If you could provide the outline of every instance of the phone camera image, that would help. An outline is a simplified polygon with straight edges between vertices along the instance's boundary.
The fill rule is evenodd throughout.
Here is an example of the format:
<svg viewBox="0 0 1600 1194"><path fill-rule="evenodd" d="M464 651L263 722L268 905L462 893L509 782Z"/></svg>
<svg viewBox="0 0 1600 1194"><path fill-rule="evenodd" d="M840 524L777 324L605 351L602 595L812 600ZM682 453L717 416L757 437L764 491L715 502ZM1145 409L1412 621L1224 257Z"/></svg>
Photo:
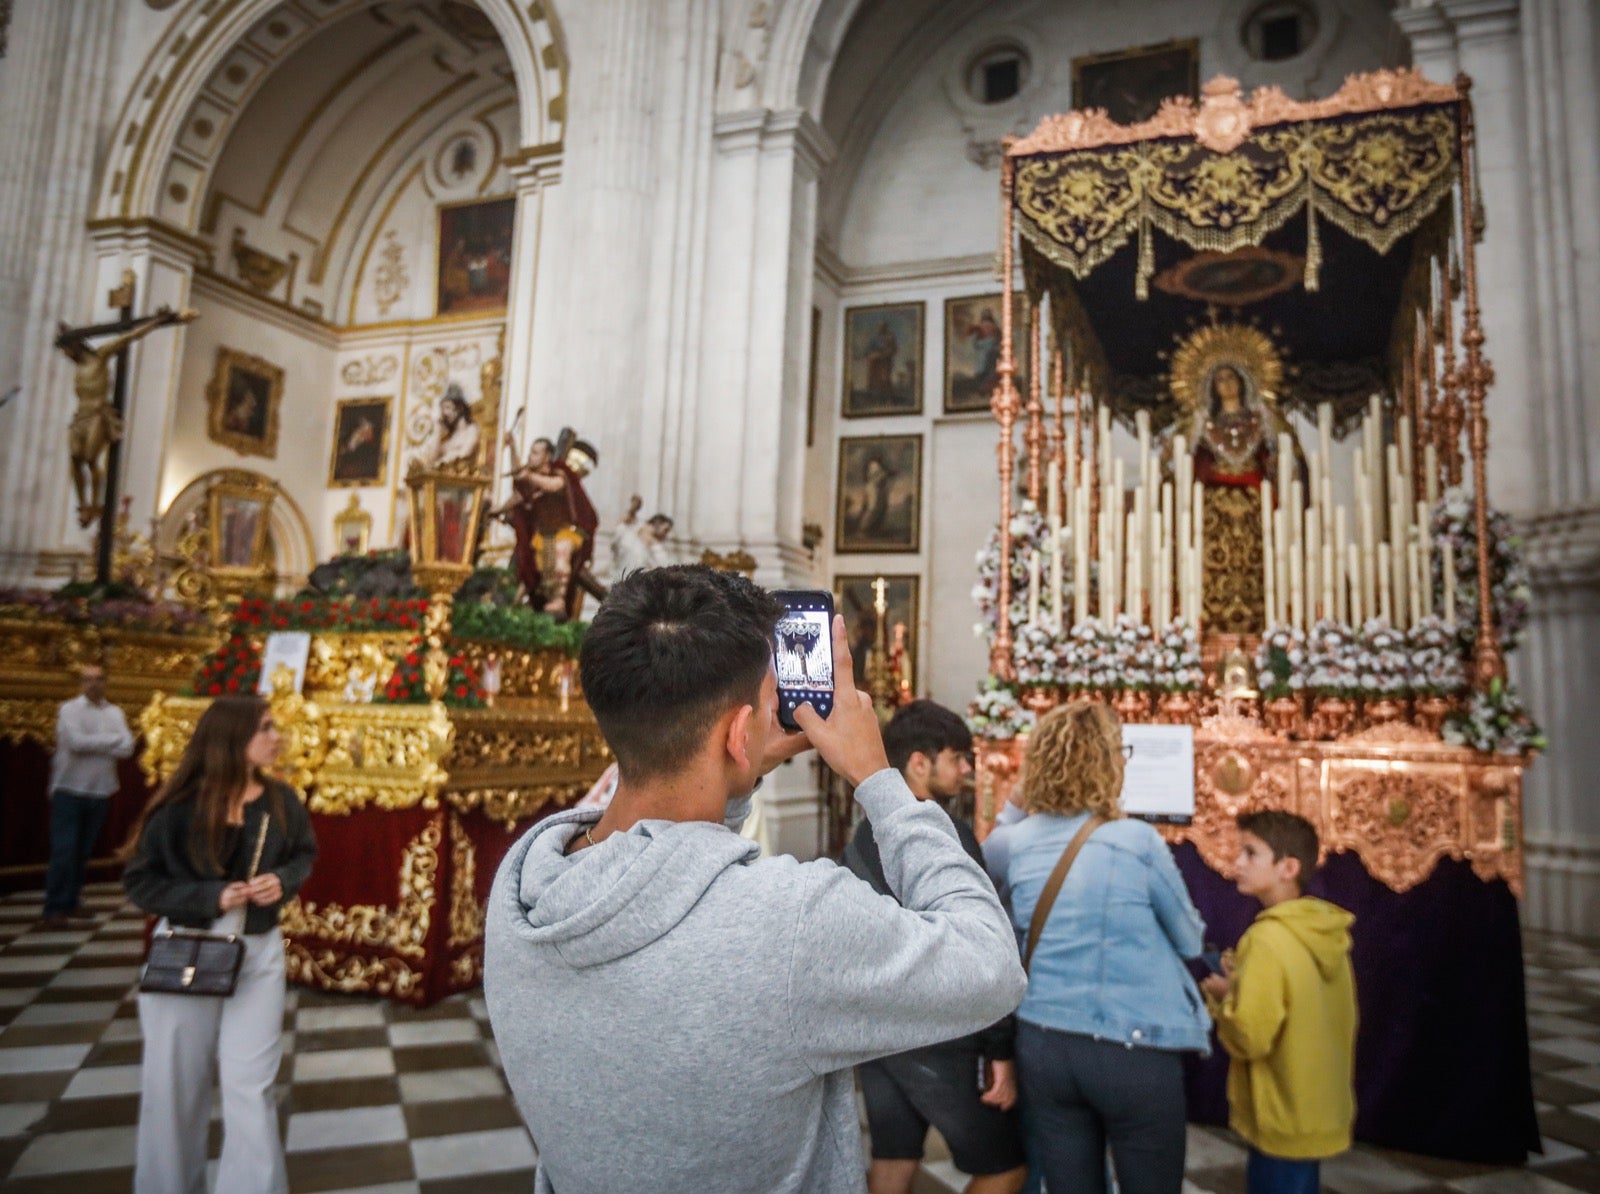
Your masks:
<svg viewBox="0 0 1600 1194"><path fill-rule="evenodd" d="M827 615L822 611L791 611L776 627L775 661L779 688L831 692L834 686L832 670L831 629Z"/></svg>

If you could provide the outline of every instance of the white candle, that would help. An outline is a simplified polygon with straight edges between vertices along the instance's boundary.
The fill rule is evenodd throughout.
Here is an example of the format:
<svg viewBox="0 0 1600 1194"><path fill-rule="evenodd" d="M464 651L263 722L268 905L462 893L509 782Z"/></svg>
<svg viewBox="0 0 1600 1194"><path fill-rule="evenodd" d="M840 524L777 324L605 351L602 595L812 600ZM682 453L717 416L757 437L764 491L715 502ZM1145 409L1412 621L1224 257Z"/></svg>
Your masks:
<svg viewBox="0 0 1600 1194"><path fill-rule="evenodd" d="M1291 436L1286 432L1280 432L1277 437L1278 459L1278 485L1277 490L1280 495L1289 494L1291 477L1294 472Z"/></svg>
<svg viewBox="0 0 1600 1194"><path fill-rule="evenodd" d="M1037 626L1039 619L1041 567L1041 556L1038 549L1033 549L1030 554L1029 568L1028 621L1030 626Z"/></svg>
<svg viewBox="0 0 1600 1194"><path fill-rule="evenodd" d="M1336 571L1335 590L1336 611L1329 613L1339 621L1349 623L1349 591L1355 573L1347 571L1349 548L1347 508L1341 505L1336 509L1334 514L1335 548L1334 566Z"/></svg>
<svg viewBox="0 0 1600 1194"><path fill-rule="evenodd" d="M1305 624L1302 590L1303 573L1301 555L1297 552L1291 552L1289 559L1289 573L1291 600L1290 623L1297 628L1304 630Z"/></svg>
<svg viewBox="0 0 1600 1194"><path fill-rule="evenodd" d="M1318 605L1323 591L1322 570L1321 530L1318 511L1314 508L1307 511L1305 522L1305 576L1306 622L1308 626L1314 622L1319 613ZM1327 606L1323 603L1320 611L1325 613Z"/></svg>
<svg viewBox="0 0 1600 1194"><path fill-rule="evenodd" d="M1126 514L1125 542L1127 546L1125 563L1126 583L1126 608L1131 618L1136 622L1140 621L1143 607L1142 599L1144 586L1141 565L1141 531L1139 523L1139 506L1143 504L1136 501L1135 508Z"/></svg>
<svg viewBox="0 0 1600 1194"><path fill-rule="evenodd" d="M1331 403L1324 402L1318 406L1317 417L1318 421L1320 469L1321 477L1326 478L1331 476L1331 453L1333 418Z"/></svg>
<svg viewBox="0 0 1600 1194"><path fill-rule="evenodd" d="M1337 618L1334 581L1335 566L1334 559L1334 549L1331 544L1323 543L1321 547L1320 564L1322 585L1321 592L1321 616L1330 619Z"/></svg>
<svg viewBox="0 0 1600 1194"><path fill-rule="evenodd" d="M1425 499L1430 508L1438 501L1439 491L1439 478L1436 445L1430 441L1424 445L1423 458Z"/></svg>
<svg viewBox="0 0 1600 1194"><path fill-rule="evenodd" d="M1052 457L1047 464L1047 517L1059 526L1060 508L1060 497L1059 493L1060 477L1060 470L1058 461Z"/></svg>
<svg viewBox="0 0 1600 1194"><path fill-rule="evenodd" d="M1347 566L1349 574L1349 605L1347 625L1359 627L1366 617L1366 608L1364 602L1364 594L1366 590L1366 578L1358 545L1354 541L1347 544Z"/></svg>
<svg viewBox="0 0 1600 1194"><path fill-rule="evenodd" d="M1276 599L1275 570L1275 554L1273 481L1264 479L1260 487L1263 572L1263 584L1265 619L1269 626L1280 620Z"/></svg>
<svg viewBox="0 0 1600 1194"><path fill-rule="evenodd" d="M1454 625L1456 620L1455 598L1456 594L1456 571L1453 540L1445 539L1442 544L1443 556L1442 566L1443 578L1443 618L1446 623Z"/></svg>
<svg viewBox="0 0 1600 1194"><path fill-rule="evenodd" d="M1191 501L1193 512L1190 522L1192 557L1190 562L1192 613L1193 622L1197 629L1204 620L1203 589L1204 514L1203 484L1195 480L1191 486Z"/></svg>
<svg viewBox="0 0 1600 1194"><path fill-rule="evenodd" d="M1159 551L1163 566L1162 603L1160 617L1163 624L1173 616L1171 583L1172 575L1172 539L1174 524L1174 492L1171 482L1163 481L1161 495L1161 528Z"/></svg>
<svg viewBox="0 0 1600 1194"><path fill-rule="evenodd" d="M1406 544L1408 589L1408 629L1415 627L1422 617L1421 596L1422 589L1418 579L1418 567L1419 555L1418 544L1414 538Z"/></svg>
<svg viewBox="0 0 1600 1194"><path fill-rule="evenodd" d="M1078 496L1074 504L1074 570L1073 574L1074 592L1074 626L1084 623L1088 617L1088 604L1090 583L1088 562L1089 530L1089 519L1088 480L1084 477L1079 484Z"/></svg>
<svg viewBox="0 0 1600 1194"><path fill-rule="evenodd" d="M1361 574L1361 610L1363 617L1370 616L1376 607L1375 569L1376 549L1372 504L1370 498L1370 490L1364 488L1360 495L1360 504L1358 512L1360 523L1360 551L1362 563Z"/></svg>
<svg viewBox="0 0 1600 1194"><path fill-rule="evenodd" d="M1378 616L1393 625L1391 602L1391 552L1389 543L1383 542L1378 545L1377 563L1378 581Z"/></svg>

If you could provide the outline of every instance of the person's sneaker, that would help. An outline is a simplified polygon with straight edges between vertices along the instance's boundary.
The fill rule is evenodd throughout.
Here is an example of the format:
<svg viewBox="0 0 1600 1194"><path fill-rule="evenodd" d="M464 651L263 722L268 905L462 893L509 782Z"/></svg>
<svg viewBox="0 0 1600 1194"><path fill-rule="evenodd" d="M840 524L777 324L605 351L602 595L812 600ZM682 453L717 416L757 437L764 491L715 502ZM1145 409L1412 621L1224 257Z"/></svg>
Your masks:
<svg viewBox="0 0 1600 1194"><path fill-rule="evenodd" d="M66 930L70 928L70 922L66 916L53 915L44 917L38 922L38 927L41 931L50 932L57 932Z"/></svg>
<svg viewBox="0 0 1600 1194"><path fill-rule="evenodd" d="M95 921L97 918L95 912L82 905L80 905L67 914L69 919L75 921Z"/></svg>

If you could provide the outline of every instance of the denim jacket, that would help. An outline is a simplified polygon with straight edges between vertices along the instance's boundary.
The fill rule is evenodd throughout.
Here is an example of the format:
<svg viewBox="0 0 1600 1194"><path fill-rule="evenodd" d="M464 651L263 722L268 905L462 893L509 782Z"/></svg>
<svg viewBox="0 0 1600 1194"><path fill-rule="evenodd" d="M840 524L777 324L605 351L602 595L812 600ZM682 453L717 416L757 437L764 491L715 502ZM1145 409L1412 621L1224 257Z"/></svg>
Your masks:
<svg viewBox="0 0 1600 1194"><path fill-rule="evenodd" d="M1204 928L1167 845L1154 828L1139 820L1118 819L1099 827L1082 848L1052 908L1031 963L1027 992L1017 1017L1040 1026L1138 1046L1209 1052L1210 1020L1197 987L1183 960L1202 953ZM996 828L984 844L986 864L1001 890L1023 945L1042 888L1087 815L1036 814Z"/></svg>

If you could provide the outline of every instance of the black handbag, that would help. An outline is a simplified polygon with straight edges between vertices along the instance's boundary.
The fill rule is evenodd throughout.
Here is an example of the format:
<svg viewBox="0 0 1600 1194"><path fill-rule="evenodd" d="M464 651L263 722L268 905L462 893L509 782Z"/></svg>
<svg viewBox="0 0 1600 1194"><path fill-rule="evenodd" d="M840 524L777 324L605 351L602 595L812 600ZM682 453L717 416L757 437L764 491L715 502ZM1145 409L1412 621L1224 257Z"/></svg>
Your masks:
<svg viewBox="0 0 1600 1194"><path fill-rule="evenodd" d="M140 990L149 993L230 996L234 991L244 954L245 944L235 935L190 934L169 930L155 936L152 940Z"/></svg>
<svg viewBox="0 0 1600 1194"><path fill-rule="evenodd" d="M233 995L245 952L245 943L235 934L224 935L178 932L169 929L152 937L140 992L225 997ZM254 879L262 856L268 821L264 816L260 822L248 876Z"/></svg>

